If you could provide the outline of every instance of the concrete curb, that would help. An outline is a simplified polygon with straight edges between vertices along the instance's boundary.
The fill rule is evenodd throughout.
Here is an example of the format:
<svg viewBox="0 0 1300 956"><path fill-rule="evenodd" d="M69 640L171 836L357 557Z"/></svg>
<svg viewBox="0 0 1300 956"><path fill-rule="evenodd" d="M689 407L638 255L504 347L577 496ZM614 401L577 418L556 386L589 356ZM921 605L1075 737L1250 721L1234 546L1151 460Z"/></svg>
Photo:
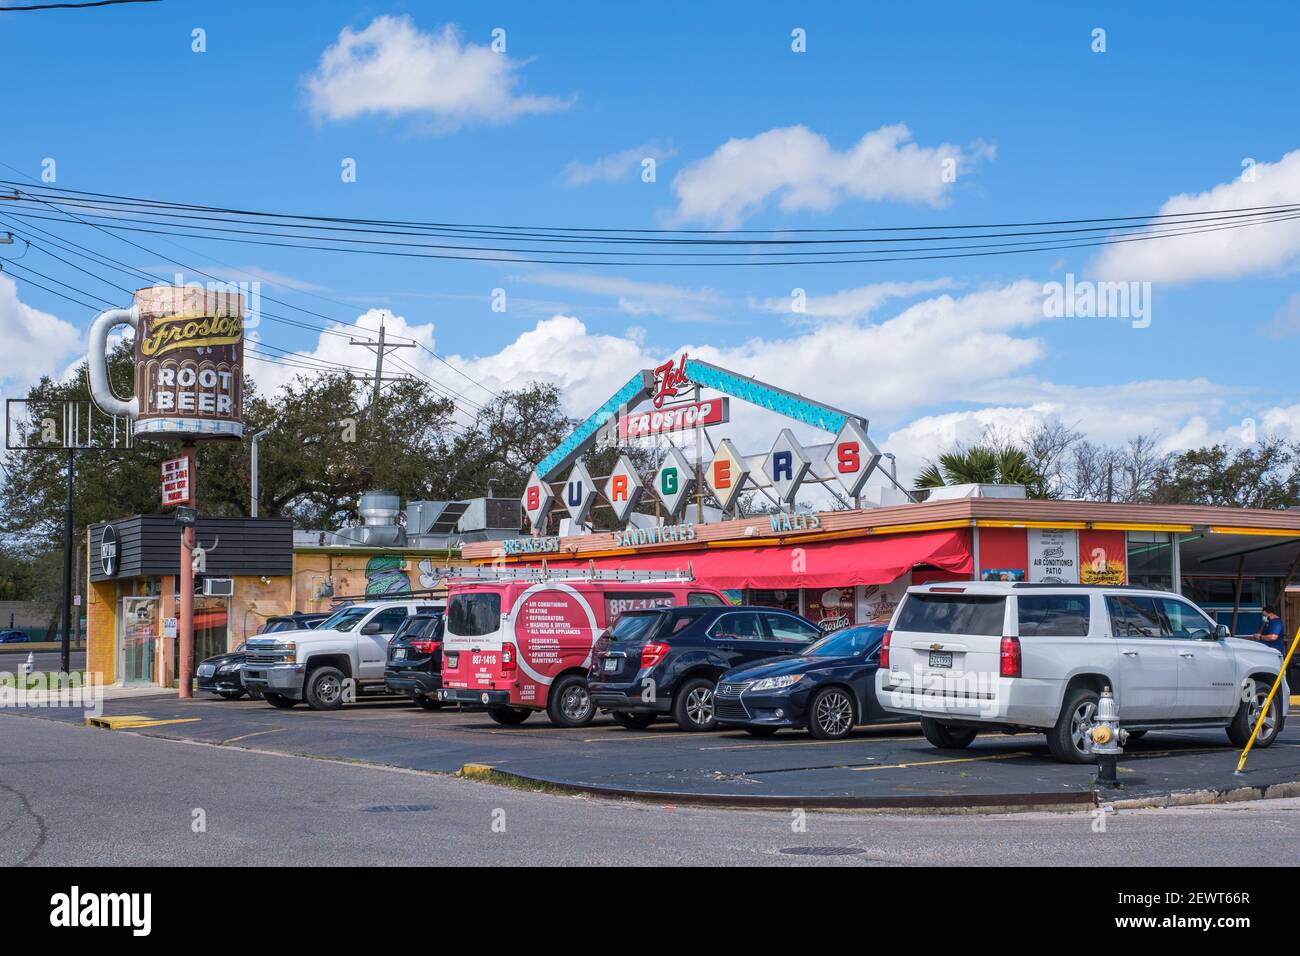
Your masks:
<svg viewBox="0 0 1300 956"><path fill-rule="evenodd" d="M1161 808L1230 803L1269 799L1277 799L1300 796L1300 780L1284 783L1226 788L1180 791L1168 794L1109 801L1098 795L1099 802L1119 810Z"/></svg>
<svg viewBox="0 0 1300 956"><path fill-rule="evenodd" d="M777 795L735 795L641 790L580 784L500 770L490 764L464 764L456 776L480 782L515 788L536 789L559 794L579 795L662 804L690 805L738 809L802 809L875 811L895 813L982 813L1048 811L1066 812L1094 808L1099 804L1095 792L992 794L860 797Z"/></svg>

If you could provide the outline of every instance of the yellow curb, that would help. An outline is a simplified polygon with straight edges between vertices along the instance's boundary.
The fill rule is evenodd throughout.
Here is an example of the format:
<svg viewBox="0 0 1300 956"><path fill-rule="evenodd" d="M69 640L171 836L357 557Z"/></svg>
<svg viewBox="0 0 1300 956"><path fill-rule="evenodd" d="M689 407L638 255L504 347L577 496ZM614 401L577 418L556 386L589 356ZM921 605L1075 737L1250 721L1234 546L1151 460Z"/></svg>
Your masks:
<svg viewBox="0 0 1300 956"><path fill-rule="evenodd" d="M492 776L495 769L492 765L477 763L468 763L463 765L459 772L461 776L472 778L483 778Z"/></svg>
<svg viewBox="0 0 1300 956"><path fill-rule="evenodd" d="M1300 695L1291 695L1289 698L1289 702L1290 706L1296 707L1300 707Z"/></svg>
<svg viewBox="0 0 1300 956"><path fill-rule="evenodd" d="M117 715L113 716L89 717L85 718L85 725L113 730L145 728L173 724L196 722L202 718L155 719L142 715Z"/></svg>

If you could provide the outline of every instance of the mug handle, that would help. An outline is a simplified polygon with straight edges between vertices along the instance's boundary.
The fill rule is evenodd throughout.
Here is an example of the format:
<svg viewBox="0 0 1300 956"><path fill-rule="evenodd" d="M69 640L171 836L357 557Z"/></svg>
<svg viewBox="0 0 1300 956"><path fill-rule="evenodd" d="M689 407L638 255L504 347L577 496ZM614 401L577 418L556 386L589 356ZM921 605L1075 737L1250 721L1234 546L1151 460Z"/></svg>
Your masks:
<svg viewBox="0 0 1300 956"><path fill-rule="evenodd" d="M129 325L139 334L139 310L134 306L128 309L113 309L102 312L94 319L90 328L87 364L89 383L92 396L99 408L107 414L137 418L139 411L139 398L134 396L127 400L120 399L113 392L108 378L107 357L107 342L110 331L118 325Z"/></svg>

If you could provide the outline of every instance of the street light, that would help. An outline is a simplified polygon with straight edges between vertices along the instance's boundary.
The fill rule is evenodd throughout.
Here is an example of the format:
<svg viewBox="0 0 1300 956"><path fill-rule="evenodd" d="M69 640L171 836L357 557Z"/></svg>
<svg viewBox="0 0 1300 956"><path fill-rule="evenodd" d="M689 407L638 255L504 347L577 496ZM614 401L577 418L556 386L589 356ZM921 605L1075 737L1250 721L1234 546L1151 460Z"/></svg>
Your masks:
<svg viewBox="0 0 1300 956"><path fill-rule="evenodd" d="M269 433L271 429L265 429L253 434L251 441L251 488L250 515L253 519L258 517L259 452L259 441Z"/></svg>

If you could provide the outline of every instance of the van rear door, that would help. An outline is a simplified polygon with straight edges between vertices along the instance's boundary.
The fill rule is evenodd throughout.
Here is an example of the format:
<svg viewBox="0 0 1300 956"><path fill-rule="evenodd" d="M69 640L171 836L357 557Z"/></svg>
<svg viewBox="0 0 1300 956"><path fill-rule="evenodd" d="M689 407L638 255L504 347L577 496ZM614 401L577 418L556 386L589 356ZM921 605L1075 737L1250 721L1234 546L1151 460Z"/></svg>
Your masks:
<svg viewBox="0 0 1300 956"><path fill-rule="evenodd" d="M980 594L952 589L907 592L897 616L890 643L890 671L902 677L894 683L909 682L919 690L935 689L977 674L981 683L997 679L1001 668L1001 639L1006 633L1006 596L1002 594Z"/></svg>
<svg viewBox="0 0 1300 956"><path fill-rule="evenodd" d="M501 644L502 591L494 588L468 588L463 590L453 590L448 600L445 618L443 645L443 686L454 688L490 688L499 673L499 660Z"/></svg>

